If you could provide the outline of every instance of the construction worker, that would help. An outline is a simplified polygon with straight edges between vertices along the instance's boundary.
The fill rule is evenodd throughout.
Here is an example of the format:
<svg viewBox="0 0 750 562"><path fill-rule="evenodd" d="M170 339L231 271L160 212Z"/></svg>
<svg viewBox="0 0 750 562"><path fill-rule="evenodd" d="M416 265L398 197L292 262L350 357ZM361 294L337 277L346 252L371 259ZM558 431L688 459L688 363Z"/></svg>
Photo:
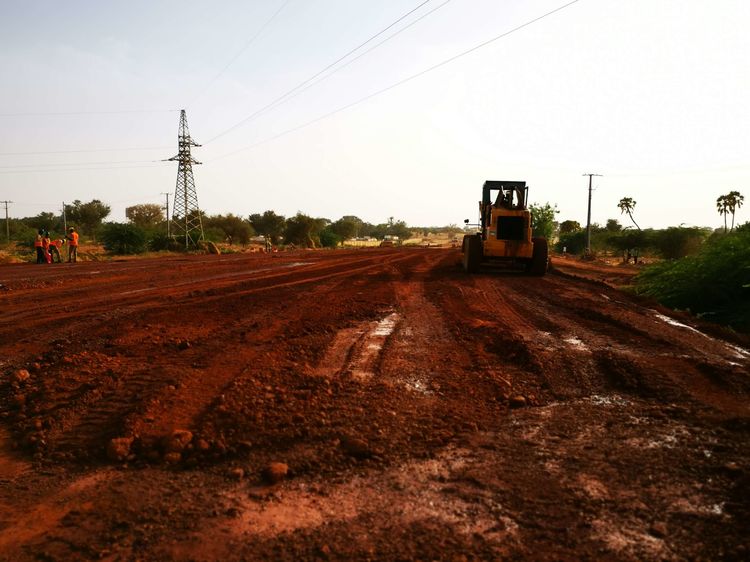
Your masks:
<svg viewBox="0 0 750 562"><path fill-rule="evenodd" d="M44 229L39 229L35 239L34 244L36 252L36 263L39 264L46 262L44 250L43 246L44 234Z"/></svg>
<svg viewBox="0 0 750 562"><path fill-rule="evenodd" d="M51 240L50 239L48 231L45 228L42 238L42 244L44 255L44 259L45 263L51 263L51 256L49 250Z"/></svg>
<svg viewBox="0 0 750 562"><path fill-rule="evenodd" d="M77 253L79 236L74 227L69 227L66 237L68 241L68 263L75 263L77 260Z"/></svg>
<svg viewBox="0 0 750 562"><path fill-rule="evenodd" d="M50 241L49 246L49 250L51 257L52 262L55 262L54 258L57 257L57 263L62 263L61 255L59 250L66 240L62 239L55 239Z"/></svg>

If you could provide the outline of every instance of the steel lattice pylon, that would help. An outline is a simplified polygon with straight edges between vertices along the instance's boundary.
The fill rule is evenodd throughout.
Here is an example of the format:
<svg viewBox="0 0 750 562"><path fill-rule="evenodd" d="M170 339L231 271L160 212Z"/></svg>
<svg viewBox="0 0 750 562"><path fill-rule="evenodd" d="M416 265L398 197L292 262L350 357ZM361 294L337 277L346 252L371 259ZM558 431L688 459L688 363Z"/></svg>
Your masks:
<svg viewBox="0 0 750 562"><path fill-rule="evenodd" d="M168 160L178 162L178 170L174 200L172 220L178 235L182 236L184 232L186 249L190 244L196 245L198 241L204 239L201 214L198 204L197 194L192 169L193 164L198 165L202 163L192 158L190 150L191 146L197 147L201 146L193 141L190 135L185 110L181 110L180 122L178 136L178 154Z"/></svg>

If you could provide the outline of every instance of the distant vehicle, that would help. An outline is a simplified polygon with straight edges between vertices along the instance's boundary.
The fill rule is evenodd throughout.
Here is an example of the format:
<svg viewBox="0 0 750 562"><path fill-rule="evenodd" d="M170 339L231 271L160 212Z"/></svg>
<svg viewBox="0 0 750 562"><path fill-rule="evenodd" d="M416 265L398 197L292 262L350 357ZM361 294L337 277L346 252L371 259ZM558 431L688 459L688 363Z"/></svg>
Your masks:
<svg viewBox="0 0 750 562"><path fill-rule="evenodd" d="M483 263L500 262L523 265L528 272L534 275L544 275L548 267L548 246L546 238L532 238L531 214L527 207L528 189L524 181L486 181L483 186L482 199L479 203L480 215L480 232L464 236L462 246L464 270L470 273L477 272ZM494 202L491 197L497 192Z"/></svg>
<svg viewBox="0 0 750 562"><path fill-rule="evenodd" d="M392 240L388 239L383 239L385 240L381 241L380 246L381 248L388 247L394 247L394 243Z"/></svg>

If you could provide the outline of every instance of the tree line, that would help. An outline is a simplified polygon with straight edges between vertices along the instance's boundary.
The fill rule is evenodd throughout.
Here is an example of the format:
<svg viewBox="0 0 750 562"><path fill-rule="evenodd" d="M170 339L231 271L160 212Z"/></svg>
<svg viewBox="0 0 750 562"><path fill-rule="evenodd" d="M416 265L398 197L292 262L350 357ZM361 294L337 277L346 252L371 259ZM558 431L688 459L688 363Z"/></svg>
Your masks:
<svg viewBox="0 0 750 562"><path fill-rule="evenodd" d="M447 227L409 227L405 221L391 217L383 223L371 224L353 215L344 216L334 221L327 218L313 217L301 212L289 217L268 210L245 217L232 214L201 215L205 241L242 245L249 244L256 236L262 236L273 244L308 248L335 247L352 238L369 238L382 239L389 236L404 240L416 235L448 231L456 233L461 230L453 224ZM65 224L75 226L81 235L90 240L102 242L107 250L117 253L138 253L149 250L179 249L179 239L167 236L167 218L161 205L145 203L126 208L126 222L105 222L111 211L110 207L97 199L85 203L78 200L65 206L65 215L43 212L35 216L9 220L10 239L21 245L31 246L38 229L46 229L53 236L64 234Z"/></svg>

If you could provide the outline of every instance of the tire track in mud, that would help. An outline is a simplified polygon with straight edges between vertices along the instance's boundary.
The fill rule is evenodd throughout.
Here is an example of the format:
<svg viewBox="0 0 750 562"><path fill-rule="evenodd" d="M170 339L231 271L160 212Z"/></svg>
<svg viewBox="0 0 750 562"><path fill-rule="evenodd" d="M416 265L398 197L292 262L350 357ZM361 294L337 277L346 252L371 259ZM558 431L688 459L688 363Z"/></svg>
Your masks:
<svg viewBox="0 0 750 562"><path fill-rule="evenodd" d="M181 379L181 385L170 398L169 404L158 413L153 412L154 421L148 427L148 434L162 435L178 427L193 427L196 421L212 403L223 400L223 390L229 389L233 382L255 372L259 364L267 361L284 363L285 359L279 356L288 352L285 345L290 335L290 326L305 322L307 304L310 299L327 301L334 319L338 316L338 322L346 320L332 311L346 308L339 302L339 294L348 299L346 288L350 283L350 278L371 271L377 272L386 264L414 258L407 256L390 256L383 261L376 258L360 259L354 264L348 259L325 269L323 275L316 273L286 282L286 278L301 276L303 272L293 272L286 275L274 274L269 280L283 280L270 286L265 285L266 277L261 287L247 287L244 282L230 287L216 295L212 287L209 297L201 302L210 307L227 306L226 315L242 313L235 300L272 289L275 294L258 309L256 303L248 300L247 312L252 319L242 322L258 325L264 339L271 344L271 349L262 345L257 349L245 349L243 345L212 346L216 351L204 349L199 351L205 362L193 376ZM241 333L248 334L247 328L232 328L228 330L219 329L208 338L213 341L237 342ZM297 291L299 285L315 285L310 291ZM280 310L274 312L274 301L285 301ZM293 359L304 360L297 353Z"/></svg>
<svg viewBox="0 0 750 562"><path fill-rule="evenodd" d="M611 289L600 290L598 298L589 292L576 291L577 284L549 278L543 284L521 285L513 284L511 288L520 307L541 326L551 323L553 328L541 333L555 352L554 356L566 358L572 354L579 360L577 365L568 363L564 371L574 376L583 371L585 378L576 377L590 392L598 389L590 383L596 380L610 390L627 392L670 402L686 399L740 411L744 408L741 399L733 402L721 386L737 379L740 354L731 346L695 330L687 334L683 328L665 325L672 320L634 302L628 302L628 297ZM549 372L561 372L560 368L551 368ZM546 287L547 281L554 286Z"/></svg>
<svg viewBox="0 0 750 562"><path fill-rule="evenodd" d="M364 254L312 253L320 264L256 282L225 268L195 273L214 277L217 284L194 289L167 287L185 281L169 270L148 280L165 288L131 294L120 314L91 312L84 291L73 299L69 317L97 334L79 345L55 349L58 359L44 356L26 384L0 385L0 411L9 413L16 393L27 394L26 407L1 420L12 424L16 441L35 436L51 443L32 465L18 452L19 464L0 464L0 470L31 472L12 480L0 494L4 515L0 540L17 559L94 557L164 559L304 559L316 556L338 559L495 559L741 559L747 543L747 411L734 404L750 395L746 374L749 358L721 342L668 322L620 293L576 281L503 275L466 276L460 269L457 251L395 251ZM67 492L71 465L49 453L87 450L100 459L108 436L116 432L141 436L134 446L136 471L119 467L100 481L84 468L81 494ZM193 471L143 467L151 452L163 460L160 439L177 426L189 429L210 448L202 457L187 449L181 461ZM272 487L261 486L261 470L270 460L289 463L288 479ZM0 339L0 353L18 351L23 357L3 365L3 372L37 359L22 343ZM716 383L699 402L688 400L698 371ZM535 396L529 407L509 408L509 395ZM65 476L37 491L45 477L39 466ZM621 391L616 377L634 377L632 386ZM237 259L232 267L266 262Z"/></svg>
<svg viewBox="0 0 750 562"><path fill-rule="evenodd" d="M384 258L368 253L357 253L330 260L327 264L295 268L265 268L240 275L211 274L218 286L211 286L209 299L194 294L186 299L196 302L186 327L174 323L174 313L190 306L161 303L153 306L164 295L154 290L152 295L130 293L123 301L135 302L126 312L101 318L99 329L86 314L86 310L97 307L84 297L77 302L82 306L70 316L100 336L82 343L84 350L72 357L67 349L60 361L49 354L42 358L41 377L35 375L36 382L24 395L35 415L21 424L24 441L42 454L52 452L61 460L73 453L83 458L100 455L105 440L121 435L162 436L175 428L191 427L210 405L220 398L222 390L249 368L285 351L284 336L298 319L304 318L306 301L315 295L336 293L352 277L371 271L380 271L385 264L411 258L407 255L392 255ZM256 328L267 342L256 349L247 348L247 334ZM163 331L152 341L152 334L143 331L152 321ZM265 299L247 299L246 292L260 290L266 293ZM186 334L197 343L185 349L178 349ZM312 291L297 289L303 285L313 286ZM199 324L200 330L186 329L192 324ZM221 318L234 319L227 324ZM108 349L118 349L110 356Z"/></svg>
<svg viewBox="0 0 750 562"><path fill-rule="evenodd" d="M54 301L41 299L42 290L14 292L4 297L5 313L0 320L0 337L13 333L16 338L28 337L36 331L48 325L50 316L54 317L57 324L62 325L75 321L85 323L101 319L103 310L115 310L118 314L139 312L161 306L172 307L179 304L176 299L187 305L214 295L226 295L233 291L239 296L248 295L259 291L316 282L342 275L351 275L382 267L383 263L407 259L400 255L381 256L376 253L351 253L321 262L319 258L288 263L267 263L271 258L261 260L261 266L244 272L215 273L195 275L186 282L191 270L201 271L211 264L201 262L187 271L180 271L177 282L171 280L174 274L165 263L160 270L154 266L147 271L155 276L150 279L152 287L142 288L131 278L125 276L121 282L105 275L93 277L94 283L63 289L57 288ZM220 267L235 267L254 262L251 257L247 262L232 261L228 263L218 263ZM283 285L276 282L281 279L288 279ZM167 281L159 283L160 278Z"/></svg>
<svg viewBox="0 0 750 562"><path fill-rule="evenodd" d="M626 392L667 402L688 398L702 404L742 412L748 411L743 398L749 386L740 373L750 364L739 349L686 327L670 325L654 311L634 302L626 295L612 289L599 287L592 292L585 281L565 280L552 276L533 278L504 273L466 277L454 266L454 272L442 271L450 298L438 298L439 308L452 311L452 330L473 349L478 367L488 369L500 364L507 378L518 383L521 394L531 394L532 400L545 395L544 400L573 398L609 391ZM739 398L733 399L727 389L735 390Z"/></svg>

